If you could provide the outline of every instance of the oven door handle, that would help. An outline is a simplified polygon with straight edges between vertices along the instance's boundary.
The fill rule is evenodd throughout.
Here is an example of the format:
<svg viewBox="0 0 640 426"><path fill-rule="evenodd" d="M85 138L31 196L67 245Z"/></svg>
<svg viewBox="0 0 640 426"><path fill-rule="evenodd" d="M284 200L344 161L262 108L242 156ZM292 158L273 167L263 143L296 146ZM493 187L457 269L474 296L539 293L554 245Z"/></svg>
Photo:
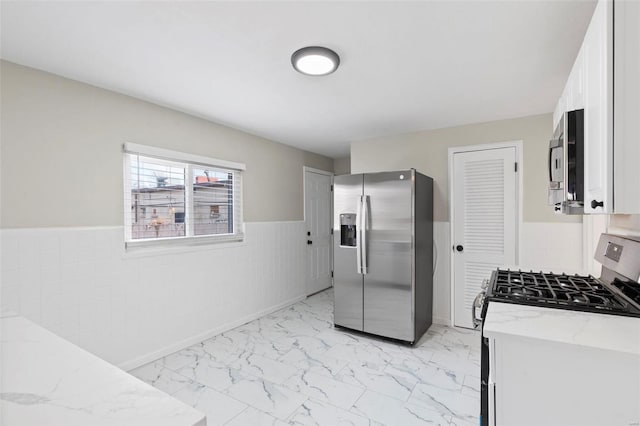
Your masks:
<svg viewBox="0 0 640 426"><path fill-rule="evenodd" d="M476 308L482 308L482 305L484 302L485 291L481 291L475 298L472 304L472 323L474 328L476 328L481 324L481 320L477 318L476 313Z"/></svg>

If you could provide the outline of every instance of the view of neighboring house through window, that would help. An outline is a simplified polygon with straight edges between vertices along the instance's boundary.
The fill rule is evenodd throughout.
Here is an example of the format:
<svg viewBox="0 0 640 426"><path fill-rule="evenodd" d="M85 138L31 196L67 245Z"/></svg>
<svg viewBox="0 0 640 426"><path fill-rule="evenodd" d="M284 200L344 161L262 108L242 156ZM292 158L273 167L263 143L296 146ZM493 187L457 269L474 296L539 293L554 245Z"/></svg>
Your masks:
<svg viewBox="0 0 640 426"><path fill-rule="evenodd" d="M216 236L220 239L242 239L240 186L241 170L244 165L132 144L125 144L125 201L131 210L124 213L127 226L126 242L188 238L193 237ZM215 163L230 164L239 168L226 168Z"/></svg>
<svg viewBox="0 0 640 426"><path fill-rule="evenodd" d="M229 214L233 209L233 173L211 169L193 169L193 199L194 213L193 217L194 235L201 235L233 233L233 214Z"/></svg>

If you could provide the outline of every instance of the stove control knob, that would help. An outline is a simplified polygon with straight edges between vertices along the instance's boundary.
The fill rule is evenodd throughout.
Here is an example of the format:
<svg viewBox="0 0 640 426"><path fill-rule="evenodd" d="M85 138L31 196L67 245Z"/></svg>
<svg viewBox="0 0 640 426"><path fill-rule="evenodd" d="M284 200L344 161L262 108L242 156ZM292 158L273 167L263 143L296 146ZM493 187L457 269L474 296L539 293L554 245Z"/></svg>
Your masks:
<svg viewBox="0 0 640 426"><path fill-rule="evenodd" d="M481 287L483 289L487 289L488 287L489 281L488 279L484 279L482 282Z"/></svg>

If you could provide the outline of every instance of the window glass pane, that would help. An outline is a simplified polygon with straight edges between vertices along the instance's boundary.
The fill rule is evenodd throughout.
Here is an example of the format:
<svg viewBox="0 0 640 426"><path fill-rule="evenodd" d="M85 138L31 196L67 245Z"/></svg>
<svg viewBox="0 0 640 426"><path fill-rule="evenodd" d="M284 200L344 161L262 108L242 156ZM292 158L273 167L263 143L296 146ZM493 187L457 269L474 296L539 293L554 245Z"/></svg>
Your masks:
<svg viewBox="0 0 640 426"><path fill-rule="evenodd" d="M232 172L228 171L212 169L193 168L193 213L194 235L233 234L234 230L233 215L233 180L234 176Z"/></svg>
<svg viewBox="0 0 640 426"><path fill-rule="evenodd" d="M215 161L225 161L211 159L211 163L203 162L193 163L186 157L183 161L179 156L188 154L176 153L176 159L171 158L172 152L164 150L155 150L149 146L149 157L143 152L129 151L125 152L127 166L125 184L126 191L125 204L127 208L125 214L127 225L125 235L126 241L131 243L161 239L180 239L198 236L214 236L211 240L228 241L243 240L241 201L241 185L242 173L237 170L215 165ZM196 157L194 161L200 161L203 157ZM244 165L239 164L243 170Z"/></svg>
<svg viewBox="0 0 640 426"><path fill-rule="evenodd" d="M175 163L136 156L131 157L131 203L132 239L182 237L186 235L185 222L185 167Z"/></svg>

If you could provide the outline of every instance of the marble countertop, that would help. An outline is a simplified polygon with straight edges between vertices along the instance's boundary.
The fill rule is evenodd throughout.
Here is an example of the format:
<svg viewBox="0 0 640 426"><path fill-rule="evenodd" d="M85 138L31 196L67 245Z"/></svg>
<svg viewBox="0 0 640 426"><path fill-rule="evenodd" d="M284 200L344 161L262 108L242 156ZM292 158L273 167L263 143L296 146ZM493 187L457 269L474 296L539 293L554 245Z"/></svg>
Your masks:
<svg viewBox="0 0 640 426"><path fill-rule="evenodd" d="M484 323L483 330L485 337L498 338L502 336L518 336L596 348L613 351L640 355L640 318L565 310L495 302L490 302Z"/></svg>
<svg viewBox="0 0 640 426"><path fill-rule="evenodd" d="M30 425L100 426L105 425L157 426L170 425L206 426L205 416L191 407L177 400L22 317L5 313L0 316L0 359L1 363L0 390L0 424L5 426Z"/></svg>

